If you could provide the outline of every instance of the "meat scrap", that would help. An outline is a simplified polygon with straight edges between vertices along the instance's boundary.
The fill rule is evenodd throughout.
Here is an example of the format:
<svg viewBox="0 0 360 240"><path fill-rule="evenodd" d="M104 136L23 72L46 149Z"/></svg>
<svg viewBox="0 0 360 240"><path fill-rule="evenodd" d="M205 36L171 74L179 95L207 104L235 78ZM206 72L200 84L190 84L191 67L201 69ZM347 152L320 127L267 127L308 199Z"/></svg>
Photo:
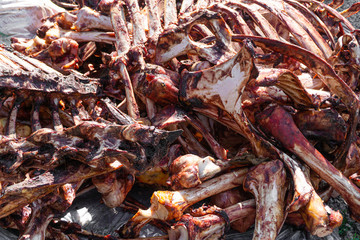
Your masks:
<svg viewBox="0 0 360 240"><path fill-rule="evenodd" d="M112 0L72 2L57 0L56 3L69 9L43 20L33 39L13 38L11 48L0 45L0 226L17 230L21 239L104 239L137 238L146 223L158 226L169 234L155 239L221 239L229 228L242 232L255 225L253 239L275 239L286 220L321 238L330 234L342 223L342 216L337 209L332 209L325 203L335 191L347 202L353 218L360 222L359 158L359 118L360 34L347 19L360 10L358 2L342 12L337 11L344 1L334 1L329 4L313 0L251 0L202 1L182 0L160 1ZM102 196L102 203L110 208L123 207L136 213L112 236L89 233L76 224L58 220L80 193L94 187ZM134 186L153 190L149 206L143 206L130 196Z"/></svg>

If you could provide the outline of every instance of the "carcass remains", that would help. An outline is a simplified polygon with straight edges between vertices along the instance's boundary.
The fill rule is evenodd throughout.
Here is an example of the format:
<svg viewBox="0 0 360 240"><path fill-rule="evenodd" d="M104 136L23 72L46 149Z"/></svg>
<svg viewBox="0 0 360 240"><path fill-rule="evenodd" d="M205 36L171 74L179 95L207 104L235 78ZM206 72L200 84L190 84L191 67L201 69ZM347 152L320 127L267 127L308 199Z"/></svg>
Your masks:
<svg viewBox="0 0 360 240"><path fill-rule="evenodd" d="M20 239L110 239L137 238L144 224L155 222L166 232L162 239L219 239L231 228L243 232L255 225L253 239L275 239L285 222L293 223L320 237L327 236L342 223L342 215L325 204L332 194L337 192L346 201L353 218L360 222L360 193L358 177L360 173L359 130L360 30L354 28L347 18L360 10L360 4L356 3L343 12L337 11L344 1L334 1L329 4L314 0L201 0L165 1L107 0L85 1L74 4L57 1L68 9L46 18L33 39L12 38L12 48L0 46L0 191L0 226L17 230ZM97 189L106 205L111 208L124 207L134 210L135 215L119 228L114 236L93 234L72 223L63 222L58 219L71 205L77 195L93 187ZM154 190L149 208L125 201L134 185L140 188L151 185ZM203 206L195 205L201 201Z"/></svg>

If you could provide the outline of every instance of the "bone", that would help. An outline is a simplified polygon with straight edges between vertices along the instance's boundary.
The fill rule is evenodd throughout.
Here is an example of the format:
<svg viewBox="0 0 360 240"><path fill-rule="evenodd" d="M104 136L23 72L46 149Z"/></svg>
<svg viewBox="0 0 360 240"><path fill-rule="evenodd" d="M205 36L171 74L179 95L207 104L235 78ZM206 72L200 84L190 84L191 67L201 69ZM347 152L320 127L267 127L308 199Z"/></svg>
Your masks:
<svg viewBox="0 0 360 240"><path fill-rule="evenodd" d="M145 98L149 98L156 103L161 105L176 104L178 96L178 84L175 82L180 78L178 74L169 73L163 67L156 65L151 64L147 64L143 71L137 72L131 76L133 85L135 90L137 94Z"/></svg>
<svg viewBox="0 0 360 240"><path fill-rule="evenodd" d="M60 214L67 210L71 205L75 197L75 191L81 186L82 182L82 181L72 184L65 184L60 187L58 193L52 193L42 198L35 201L31 204L31 216L28 222L27 221L27 226L21 237L18 239L24 240L41 239L45 239L46 231L49 224L55 216Z"/></svg>
<svg viewBox="0 0 360 240"><path fill-rule="evenodd" d="M235 1L231 1L225 4L228 5L226 6L243 9L245 11L250 15L255 22L259 23L258 25L265 36L270 38L272 39L276 39L280 40L279 34L277 33L275 29L263 15L258 11L257 7L252 4L247 4L244 2Z"/></svg>
<svg viewBox="0 0 360 240"><path fill-rule="evenodd" d="M359 100L357 96L349 87L335 72L329 64L316 56L314 54L294 45L259 37L247 36L246 38L250 39L258 45L292 57L303 63L316 73L330 90L333 93L340 97L350 112L350 116L348 132L346 141L342 145L340 150L336 157L339 159L344 159L351 143L351 140L355 133L356 124L357 124L359 116ZM245 38L245 37L238 35L237 36L233 35L233 40L238 41Z"/></svg>
<svg viewBox="0 0 360 240"><path fill-rule="evenodd" d="M193 154L203 157L205 157L211 155L209 151L198 141L187 126L186 124L182 124L181 122L180 127L183 131L183 135L182 133L183 138L179 139L181 144L185 147L187 152Z"/></svg>
<svg viewBox="0 0 360 240"><path fill-rule="evenodd" d="M121 13L123 8L118 4L114 4L111 8L111 20L114 28L117 41L115 45L118 53L118 57L121 58L129 51L130 47L130 40L128 34L127 28ZM120 60L118 64L119 69L118 70L121 77L122 75L122 79L125 86L125 90L127 102L127 107L128 113L132 118L136 119L140 118L138 106L135 97L134 92L129 74L125 65L122 61L122 59L118 59Z"/></svg>
<svg viewBox="0 0 360 240"><path fill-rule="evenodd" d="M133 31L133 43L135 46L141 44L145 43L146 39L145 30L143 24L142 18L137 0L127 0L125 1L130 14L130 15L133 25L132 23Z"/></svg>
<svg viewBox="0 0 360 240"><path fill-rule="evenodd" d="M290 5L276 0L273 1L272 4L265 4L262 2L256 0L252 2L254 2L266 9L276 16L286 26L302 47L325 59L329 58L331 54L331 50L329 46L316 30L310 22L297 10ZM285 11L285 6L290 9Z"/></svg>
<svg viewBox="0 0 360 240"><path fill-rule="evenodd" d="M99 29L107 31L113 31L113 27L111 23L110 17L103 15L102 15L98 12L88 7L82 7L77 13L77 19L73 24L72 29L78 31L83 31L95 29Z"/></svg>
<svg viewBox="0 0 360 240"><path fill-rule="evenodd" d="M29 63L34 66L35 66L40 69L46 73L57 75L61 75L61 73L52 68L48 66L44 63L36 59L25 56L17 52L13 52L14 54L14 55L28 63ZM27 69L29 68L24 66L26 65L25 64L21 64Z"/></svg>
<svg viewBox="0 0 360 240"><path fill-rule="evenodd" d="M293 187L294 193L293 197L286 210L290 213L297 211L307 205L311 198L312 194L316 194L314 189L309 180L304 173L301 167L303 167L298 162L283 152L279 151L279 155L281 159L285 164L287 168L290 172L292 176L293 182Z"/></svg>
<svg viewBox="0 0 360 240"><path fill-rule="evenodd" d="M344 2L344 0L334 0L328 5L331 7L335 9L336 9L342 6Z"/></svg>
<svg viewBox="0 0 360 240"><path fill-rule="evenodd" d="M324 237L332 233L333 229L332 226L337 224L330 224L330 218L326 209L321 198L314 192L312 195L310 200L307 205L303 208L299 210L300 213L305 223L307 230L313 235L315 235L319 237ZM342 222L342 219L339 221Z"/></svg>
<svg viewBox="0 0 360 240"><path fill-rule="evenodd" d="M223 209L215 209L213 214L210 209L208 214L201 216L191 216L190 214L186 214L182 216L181 220L174 225L169 232L169 240L176 240L205 239L209 237L220 238L226 231L227 225L236 221L240 219L246 219L255 213L255 201L252 199L231 206L222 210ZM225 215L227 217L222 217Z"/></svg>
<svg viewBox="0 0 360 240"><path fill-rule="evenodd" d="M117 41L116 40L114 32L101 32L97 31L79 32L64 30L60 29L62 30L57 30L52 34L56 34L53 36L47 34L47 38L68 38L80 43L83 42L100 42L105 43L112 44Z"/></svg>
<svg viewBox="0 0 360 240"><path fill-rule="evenodd" d="M146 4L148 9L149 19L149 32L148 37L157 41L157 39L159 35L162 31L161 21L160 19L158 5L156 0L146 0Z"/></svg>
<svg viewBox="0 0 360 240"><path fill-rule="evenodd" d="M119 207L123 202L128 193L131 189L135 181L135 176L131 174L127 173L127 170L121 169L116 171L103 175L92 178L92 182L96 187L98 191L102 194L102 198L104 202L108 207L112 208Z"/></svg>
<svg viewBox="0 0 360 240"><path fill-rule="evenodd" d="M34 132L40 129L41 128L40 117L39 113L40 107L43 101L43 99L40 95L36 95L34 99L34 103L32 109L31 120L31 124L32 132Z"/></svg>
<svg viewBox="0 0 360 240"><path fill-rule="evenodd" d="M326 25L315 13L311 11L306 7L300 3L296 1L292 0L285 0L286 2L290 4L294 7L301 11L304 15L306 17L316 26L317 25L323 30L330 41L331 42L331 46L333 49L335 45L335 41L334 38L329 29Z"/></svg>
<svg viewBox="0 0 360 240"><path fill-rule="evenodd" d="M170 177L169 182L173 190L176 190L195 187L202 183L202 182L211 178L226 168L220 164L217 164L215 160L211 157L201 158L195 155L191 154L187 154L179 157L174 160L171 164L169 168Z"/></svg>
<svg viewBox="0 0 360 240"><path fill-rule="evenodd" d="M347 130L345 121L342 118L335 110L331 109L324 109L319 111L311 110L305 110L297 112L294 116L294 120L297 126L306 138L315 138L323 141L337 143L342 143L345 139ZM330 132L328 130L330 129L334 129Z"/></svg>
<svg viewBox="0 0 360 240"><path fill-rule="evenodd" d="M164 10L165 8L164 17L164 29L168 29L169 28L173 25L176 25L178 22L177 16L176 1L174 0L165 0L164 3Z"/></svg>
<svg viewBox="0 0 360 240"><path fill-rule="evenodd" d="M200 132L200 133L204 138L211 148L215 154L217 158L222 159L227 159L227 152L215 139L205 128L202 124L200 120L195 116L193 116L189 114L185 115L185 118L189 124L191 124L196 130Z"/></svg>
<svg viewBox="0 0 360 240"><path fill-rule="evenodd" d="M59 108L58 103L59 105L59 100L58 98L54 96L51 100L51 111L53 122L54 129L57 131L62 131L63 129L63 125L62 125L59 113Z"/></svg>
<svg viewBox="0 0 360 240"><path fill-rule="evenodd" d="M253 239L275 239L284 221L285 198L286 188L286 174L281 161L279 160L263 163L251 169L244 180L244 189L251 192L255 196L256 204L256 212L255 227Z"/></svg>
<svg viewBox="0 0 360 240"><path fill-rule="evenodd" d="M218 194L211 197L210 203L225 210L226 211L229 218L238 219L234 221L230 220L230 224L231 228L241 233L248 231L251 226L255 223L255 219L256 215L255 210L255 201L251 199L250 193L247 193L239 187L240 188L235 188ZM234 214L238 217L232 217L232 211L227 211L226 209L231 206L240 204L245 207L245 203L250 203L248 202L253 202L252 208L249 212L249 214Z"/></svg>
<svg viewBox="0 0 360 240"><path fill-rule="evenodd" d="M16 64L20 65L23 68L29 71L33 71L37 68L31 64L30 64L26 61L9 52L2 49L0 49L0 55L2 58L4 60L9 64L13 67L11 68L17 68ZM2 55L4 56L1 56Z"/></svg>
<svg viewBox="0 0 360 240"><path fill-rule="evenodd" d="M128 124L132 124L136 122L130 117L114 106L108 102L103 100L102 101L102 105L103 103L108 111L109 111L119 124L127 125Z"/></svg>
<svg viewBox="0 0 360 240"><path fill-rule="evenodd" d="M111 22L113 26L115 32L116 40L116 44L115 44L119 55L120 54L125 54L129 51L130 47L130 43L131 43L128 31L125 20L123 17L123 11L124 11L121 5L117 4L111 6Z"/></svg>
<svg viewBox="0 0 360 240"><path fill-rule="evenodd" d="M17 96L13 104L6 126L6 135L11 138L16 138L16 128L17 116L21 103L25 100L23 97Z"/></svg>
<svg viewBox="0 0 360 240"><path fill-rule="evenodd" d="M235 25L233 28L234 29L234 33L239 34L252 35L253 33L245 21L238 12L231 8L221 3L216 3L212 5L208 8L208 9L212 11L219 12L224 12L227 14L228 14L231 19L231 21L234 21Z"/></svg>
<svg viewBox="0 0 360 240"><path fill-rule="evenodd" d="M185 13L190 11L194 3L194 0L184 0L183 2L182 0L181 7L179 13L179 15L185 14Z"/></svg>
<svg viewBox="0 0 360 240"><path fill-rule="evenodd" d="M69 182L76 182L112 171L116 169L108 167L101 170L90 168L83 165L78 166L69 166L66 170L62 172L56 171L50 171L35 177L28 179L16 184L7 187L4 193L0 199L0 202L3 206L0 211L0 217L2 218L12 213L18 209L50 193L60 186ZM122 167L121 165L116 168Z"/></svg>
<svg viewBox="0 0 360 240"><path fill-rule="evenodd" d="M259 86L268 86L275 85L287 94L293 102L294 102L295 106L302 106L308 108L315 107L314 102L314 98L306 91L298 77L289 70L286 69L272 68L259 69L259 75L256 80L255 84Z"/></svg>
<svg viewBox="0 0 360 240"><path fill-rule="evenodd" d="M322 200L316 192L310 182L309 178L306 176L301 168L301 165L297 161L293 159L283 152L279 152L279 156L293 176L293 182L294 194L293 198L291 202L287 207L287 212L291 213L297 211L301 214L302 217L307 229L311 234L319 237L323 237L328 235L332 233L334 229L334 222L335 221L341 221L343 217L338 218L334 221L328 216L328 208L324 205Z"/></svg>
<svg viewBox="0 0 360 240"><path fill-rule="evenodd" d="M334 9L326 4L315 0L299 0L299 2L302 2L314 4L319 6L323 8L334 16L338 19L343 23L345 24L348 29L349 27L350 32L354 31L355 29L353 26L347 19Z"/></svg>
<svg viewBox="0 0 360 240"><path fill-rule="evenodd" d="M160 35L156 49L156 57L155 62L160 63L167 62L173 58L184 54L192 50L196 51L198 55L204 58L208 61L214 64L217 64L225 61L235 54L234 50L231 48L230 33L231 32L224 21L219 14L206 10L193 13L192 20L166 31ZM188 33L193 25L197 23L204 23L208 22L216 38L216 43L210 46L201 42L196 42L191 39Z"/></svg>
<svg viewBox="0 0 360 240"><path fill-rule="evenodd" d="M322 156L308 141L301 133L293 121L292 117L282 108L278 106L270 108L263 112L264 116L259 119L261 123L262 128L272 135L276 139L288 150L295 154L303 161L323 179L333 187L344 199L349 205L349 207L354 218L359 218L360 194L360 190L337 169ZM288 138L289 134L293 137L290 139ZM274 126L278 126L275 131Z"/></svg>
<svg viewBox="0 0 360 240"><path fill-rule="evenodd" d="M358 2L356 3L355 3L349 8L341 12L341 15L346 18L347 18L359 12L360 10L360 3Z"/></svg>
<svg viewBox="0 0 360 240"><path fill-rule="evenodd" d="M277 156L270 146L265 147L265 140L258 134L256 132L247 118L241 106L242 96L245 87L249 80L256 77L257 71L253 65L250 53L245 46L233 57L222 64L217 65L211 68L195 72L186 72L183 77L179 88L180 90L180 99L185 102L196 99L201 103L200 106L196 106L197 109L206 108L214 106L223 110L230 114L237 124L239 133L248 139L259 157ZM226 88L223 88L224 85L230 86ZM242 77L236 77L236 81L234 76L240 76ZM231 75L226 73L231 72Z"/></svg>
<svg viewBox="0 0 360 240"><path fill-rule="evenodd" d="M176 191L158 191L154 192L151 198L151 205L149 209L145 210L140 209L120 230L119 234L124 237L133 237L137 236L144 225L153 219L168 220L173 220L171 219L179 220L181 217L184 210L195 203L220 192L230 189L242 184L244 176L247 172L247 169L240 169L230 173L222 175L207 181L197 187L189 189Z"/></svg>

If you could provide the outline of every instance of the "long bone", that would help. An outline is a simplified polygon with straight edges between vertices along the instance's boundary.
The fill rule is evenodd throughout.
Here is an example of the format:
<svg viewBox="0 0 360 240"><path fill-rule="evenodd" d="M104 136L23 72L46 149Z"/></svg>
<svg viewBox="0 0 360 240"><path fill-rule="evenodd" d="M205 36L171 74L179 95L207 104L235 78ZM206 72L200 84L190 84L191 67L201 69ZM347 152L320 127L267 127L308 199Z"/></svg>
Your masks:
<svg viewBox="0 0 360 240"><path fill-rule="evenodd" d="M117 41L115 45L118 53L118 57L122 58L125 53L126 55L130 48L130 41L126 24L123 18L121 13L122 9L119 3L114 3L111 8L111 21L114 28L115 33ZM136 119L140 118L138 106L136 102L131 80L125 64L121 60L118 64L119 70L120 75L122 76L123 82L125 86L125 90L127 102L127 109L129 114L132 118Z"/></svg>
<svg viewBox="0 0 360 240"><path fill-rule="evenodd" d="M300 164L295 160L283 152L279 151L279 155L281 159L285 164L292 175L293 181L293 185L294 195L291 202L287 207L286 212L291 213L297 211L300 213L304 221L309 232L314 235L321 237L325 236L329 234L333 231L334 227L334 221L329 217L328 212L321 199L311 184L309 179L305 175L302 169Z"/></svg>
<svg viewBox="0 0 360 240"><path fill-rule="evenodd" d="M126 4L129 11L132 22L133 32L133 44L136 46L140 44L143 44L146 40L145 30L144 28L142 19L139 6L137 0L125 0Z"/></svg>
<svg viewBox="0 0 360 240"><path fill-rule="evenodd" d="M62 75L61 73L48 66L44 63L38 60L24 55L17 51L9 52L8 49L4 49L0 48L0 53L3 54L8 57L10 56L11 60L16 63L20 65L23 69L31 71L35 69L36 68L46 73L58 75Z"/></svg>
<svg viewBox="0 0 360 240"><path fill-rule="evenodd" d="M253 239L275 239L285 219L285 206L286 180L286 173L282 163L279 159L274 161L261 163L249 171L244 180L244 189L251 192L255 196L256 204L256 212L255 227Z"/></svg>
<svg viewBox="0 0 360 240"><path fill-rule="evenodd" d="M282 107L277 106L275 107L271 107L263 112L262 116L259 120L261 127L268 132L288 150L295 154L310 167L323 179L327 182L338 192L339 192L344 199L349 205L349 207L354 218L359 219L360 194L360 190L329 162L313 147L301 133L293 121L292 117ZM291 138L287 137L291 134Z"/></svg>
<svg viewBox="0 0 360 240"><path fill-rule="evenodd" d="M112 44L117 41L116 40L114 33L115 32L104 32L96 31L82 32L78 32L67 30L60 29L59 27L55 27L46 32L45 40L61 38L68 38L73 40L77 42L91 42L89 41L97 42L101 42L111 44Z"/></svg>
<svg viewBox="0 0 360 240"><path fill-rule="evenodd" d="M324 237L332 233L335 228L341 225L342 221L342 215L338 211L334 211L328 206L324 205L323 200L314 191L307 205L299 210L299 214L300 213L305 223L307 230L313 235L320 237Z"/></svg>
<svg viewBox="0 0 360 240"><path fill-rule="evenodd" d="M321 111L317 110L312 110L298 111L293 117L296 124L305 137L313 139L314 138L323 141L334 143L340 143L344 141L346 137L346 123L339 114L335 110L331 109L322 109ZM330 128L333 131L329 131ZM340 169L338 165L337 168Z"/></svg>
<svg viewBox="0 0 360 240"><path fill-rule="evenodd" d="M126 224L122 226L119 232L123 237L137 236L141 228L146 224L153 219L168 220L173 220L171 219L179 220L181 217L184 210L195 203L200 201L208 197L235 187L241 185L247 172L247 169L239 169L212 179L205 182L197 187L189 189L176 191L158 191L154 192L151 198L151 205L149 209L145 210L140 209Z"/></svg>
<svg viewBox="0 0 360 240"><path fill-rule="evenodd" d="M221 238L225 232L228 224L233 222L239 219L243 219L243 221L248 221L247 218L255 213L255 202L252 198L251 200L244 201L233 205L224 209L214 209L214 214L210 210L205 211L206 215L200 216L192 216L188 214L183 215L180 221L179 221L173 226L169 232L169 240L175 240L206 239L211 236L214 237ZM222 217L225 215L227 217Z"/></svg>
<svg viewBox="0 0 360 240"><path fill-rule="evenodd" d="M110 17L103 15L102 15L98 12L88 7L82 7L77 13L77 19L73 24L72 29L73 29L77 31L84 31L92 29L99 29L109 31L113 31L113 27L111 23Z"/></svg>
<svg viewBox="0 0 360 240"><path fill-rule="evenodd" d="M191 51L195 51L202 57L212 63L216 64L225 61L231 57L234 52L231 47L230 37L230 32L225 22L219 14L206 10L202 10L204 11L192 13L191 20L176 27L166 31L159 36L158 44L156 48L156 63L163 63L168 61L175 57L182 55ZM189 34L192 28L196 24L208 24L212 30L216 38L214 44L210 46L200 42L196 42L191 39Z"/></svg>
<svg viewBox="0 0 360 240"><path fill-rule="evenodd" d="M346 141L343 143L342 148L337 157L338 158L342 159L346 157L346 153L350 146L353 137L355 133L356 126L359 118L359 110L360 104L357 96L342 79L338 77L330 65L323 60L312 53L304 49L292 44L289 44L270 39L252 36L233 35L233 41L241 41L245 39L248 39L254 42L258 46L266 48L264 49L269 49L291 57L301 62L311 69L315 73L317 74L332 93L337 95L346 106L350 113L349 127Z"/></svg>

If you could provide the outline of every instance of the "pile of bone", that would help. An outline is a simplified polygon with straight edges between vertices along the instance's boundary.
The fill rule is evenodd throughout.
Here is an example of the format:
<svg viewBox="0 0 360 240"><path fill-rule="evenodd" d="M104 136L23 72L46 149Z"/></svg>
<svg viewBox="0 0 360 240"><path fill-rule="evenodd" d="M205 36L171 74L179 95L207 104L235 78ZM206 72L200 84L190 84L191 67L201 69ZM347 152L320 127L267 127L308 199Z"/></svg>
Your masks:
<svg viewBox="0 0 360 240"><path fill-rule="evenodd" d="M313 0L197 0L93 1L81 0L76 4L71 1L54 1L68 10L44 19L34 39L12 38L12 49L0 46L0 226L17 232L20 239L104 239L136 238L145 224L155 224L167 234L159 239L219 239L231 228L243 232L254 226L254 239L275 239L285 222L304 228L312 234L321 237L326 236L342 224L342 215L325 204L328 199L338 193L345 200L354 219L360 220L360 139L359 130L360 32L346 19L360 10L360 2L341 12L336 10L344 2L335 0L329 4ZM133 211L135 215L117 231L119 236L102 236L88 232L75 224L58 220L75 198L95 187L109 208L120 207ZM146 210L139 202L126 196L135 184L140 187L152 186L156 190L151 197L151 206ZM199 208L193 205L201 201L204 205Z"/></svg>

